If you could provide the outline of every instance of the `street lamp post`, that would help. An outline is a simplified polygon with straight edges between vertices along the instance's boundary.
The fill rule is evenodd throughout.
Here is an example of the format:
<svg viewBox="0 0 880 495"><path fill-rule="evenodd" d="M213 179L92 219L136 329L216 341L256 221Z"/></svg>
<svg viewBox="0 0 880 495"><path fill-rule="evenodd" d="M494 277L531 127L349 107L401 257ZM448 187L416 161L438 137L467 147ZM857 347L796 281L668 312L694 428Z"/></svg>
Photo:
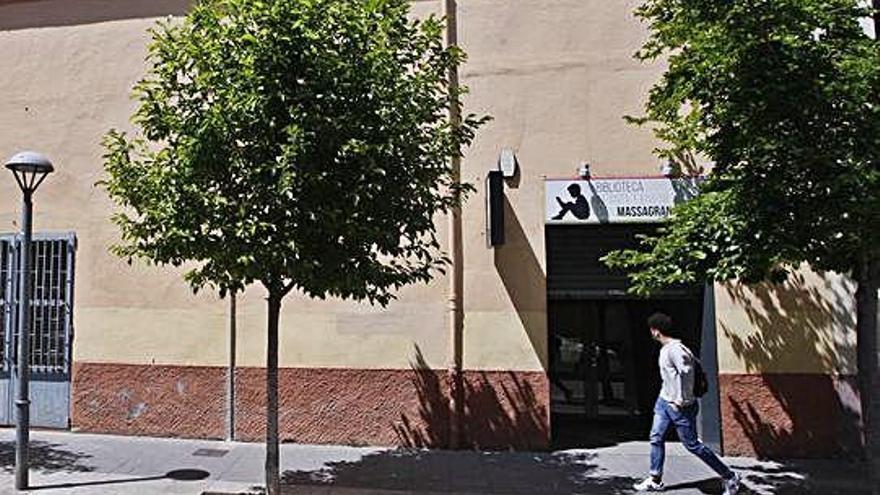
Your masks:
<svg viewBox="0 0 880 495"><path fill-rule="evenodd" d="M29 356L31 280L30 273L30 250L32 234L32 197L37 188L54 169L52 163L45 157L35 152L22 152L13 156L6 164L6 168L11 170L23 194L22 229L22 240L20 246L20 280L16 380L16 431L15 476L16 489L23 490L28 489L29 461Z"/></svg>

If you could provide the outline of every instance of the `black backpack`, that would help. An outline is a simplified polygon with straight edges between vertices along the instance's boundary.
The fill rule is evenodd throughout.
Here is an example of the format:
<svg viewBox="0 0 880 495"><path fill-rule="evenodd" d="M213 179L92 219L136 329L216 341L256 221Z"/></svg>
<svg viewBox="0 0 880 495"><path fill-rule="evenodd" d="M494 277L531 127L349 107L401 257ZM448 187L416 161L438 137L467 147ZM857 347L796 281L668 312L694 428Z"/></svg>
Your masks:
<svg viewBox="0 0 880 495"><path fill-rule="evenodd" d="M698 398L704 396L708 390L708 381L700 360L694 357L694 375L693 392L694 396Z"/></svg>
<svg viewBox="0 0 880 495"><path fill-rule="evenodd" d="M708 390L708 380L700 360L683 344L682 345L693 360L694 373L693 392L694 397L699 398L704 396Z"/></svg>

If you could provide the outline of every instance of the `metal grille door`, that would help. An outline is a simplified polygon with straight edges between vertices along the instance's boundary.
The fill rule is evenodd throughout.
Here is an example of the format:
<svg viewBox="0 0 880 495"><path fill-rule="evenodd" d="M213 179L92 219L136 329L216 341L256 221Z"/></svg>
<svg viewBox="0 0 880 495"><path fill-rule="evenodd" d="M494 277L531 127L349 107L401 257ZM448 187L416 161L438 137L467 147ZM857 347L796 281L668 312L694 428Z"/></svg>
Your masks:
<svg viewBox="0 0 880 495"><path fill-rule="evenodd" d="M11 239L0 237L0 355L2 359L0 363L0 425L8 425L14 421L13 398L11 383L12 369L12 357L9 351L12 345L12 332L8 331L12 324L13 310L13 300L15 299L12 295L14 288L12 282L14 271L14 263L13 259L15 251Z"/></svg>
<svg viewBox="0 0 880 495"><path fill-rule="evenodd" d="M73 292L73 279L76 242L73 234L52 235L35 233L31 247L31 321L29 354L30 376L31 424L40 427L65 428L69 426ZM0 372L0 398L6 397L5 407L0 406L0 424L10 424L15 420L13 407L15 368L17 362L18 308L21 239L17 236L2 236L0 240L0 254L3 258L0 268L0 283L4 288L0 294L0 305L3 309L3 366Z"/></svg>

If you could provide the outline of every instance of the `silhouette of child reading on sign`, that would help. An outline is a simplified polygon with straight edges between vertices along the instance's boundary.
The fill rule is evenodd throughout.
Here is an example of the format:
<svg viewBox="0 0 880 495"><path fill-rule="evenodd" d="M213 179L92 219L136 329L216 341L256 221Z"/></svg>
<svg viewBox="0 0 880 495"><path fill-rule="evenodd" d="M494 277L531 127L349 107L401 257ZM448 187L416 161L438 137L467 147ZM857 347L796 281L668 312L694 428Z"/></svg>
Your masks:
<svg viewBox="0 0 880 495"><path fill-rule="evenodd" d="M557 196L556 199L561 209L552 219L557 220L563 219L567 213L571 212L575 218L582 220L588 219L590 215L590 208L588 200L581 194L581 187L577 184L571 184L566 189L574 200L573 202L566 202Z"/></svg>

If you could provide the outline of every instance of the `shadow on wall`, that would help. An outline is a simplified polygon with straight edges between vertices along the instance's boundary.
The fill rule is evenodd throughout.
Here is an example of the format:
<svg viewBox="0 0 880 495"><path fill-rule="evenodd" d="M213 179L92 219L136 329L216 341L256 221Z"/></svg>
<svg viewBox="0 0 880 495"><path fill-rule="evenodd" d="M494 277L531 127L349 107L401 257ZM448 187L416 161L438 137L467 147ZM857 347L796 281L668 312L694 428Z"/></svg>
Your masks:
<svg viewBox="0 0 880 495"><path fill-rule="evenodd" d="M547 340L546 297L546 276L542 267L532 248L528 238L509 200L505 196L504 201L505 243L494 248L494 264L509 297L527 334L536 355L540 357L542 364L546 369Z"/></svg>
<svg viewBox="0 0 880 495"><path fill-rule="evenodd" d="M466 371L464 378L464 406L460 422L462 429L460 445L466 448L489 449L546 449L549 441L549 413L547 409L547 390L544 374L539 372L526 373L508 372ZM418 417L411 417L403 412L394 428L401 446L411 448L446 447L450 445L450 380L445 372L429 368L420 349L416 347L416 361L412 364L414 385L419 399Z"/></svg>
<svg viewBox="0 0 880 495"><path fill-rule="evenodd" d="M181 16L187 13L193 1L189 0L153 0L138 2L123 2L116 0L45 0L41 1L23 0L18 1L0 0L0 31L36 28L79 25L128 19L147 18L166 16Z"/></svg>
<svg viewBox="0 0 880 495"><path fill-rule="evenodd" d="M415 345L415 362L410 364L413 374L412 382L419 398L418 416L414 418L404 412L400 414L399 423L393 426L401 446L417 448L436 447L445 447L450 445L449 431L450 405L448 393L451 388L447 374L440 370L433 370L429 368L419 347Z"/></svg>
<svg viewBox="0 0 880 495"><path fill-rule="evenodd" d="M591 191L590 205L593 212L600 222L601 223L608 223L610 216L606 205L597 192L594 184L590 179L587 182Z"/></svg>
<svg viewBox="0 0 880 495"><path fill-rule="evenodd" d="M402 450L393 450L367 455L355 462L333 462L320 469L312 471L288 471L282 474L284 483L290 485L349 487L368 490L404 490L408 492L455 493L533 493L538 486L542 494L559 494L586 493L599 495L631 493L635 478L612 475L598 466L595 461L595 454L585 453L568 454L564 453L545 454L504 452L498 453Z"/></svg>
<svg viewBox="0 0 880 495"><path fill-rule="evenodd" d="M855 376L834 376L827 371L837 369L840 356L850 356L852 350L836 342L829 328L853 328L852 309L842 293L826 278L824 290L807 282L802 274L794 274L785 284L774 286L764 284L752 286L738 284L727 286L728 293L734 303L743 308L754 331L745 337L722 323L721 327L735 354L745 365L748 375L722 375L722 413L725 423L734 425L725 428L725 450L729 453L774 457L823 457L833 455L856 456L859 451L860 420ZM781 369L815 370L815 373L772 373Z"/></svg>

